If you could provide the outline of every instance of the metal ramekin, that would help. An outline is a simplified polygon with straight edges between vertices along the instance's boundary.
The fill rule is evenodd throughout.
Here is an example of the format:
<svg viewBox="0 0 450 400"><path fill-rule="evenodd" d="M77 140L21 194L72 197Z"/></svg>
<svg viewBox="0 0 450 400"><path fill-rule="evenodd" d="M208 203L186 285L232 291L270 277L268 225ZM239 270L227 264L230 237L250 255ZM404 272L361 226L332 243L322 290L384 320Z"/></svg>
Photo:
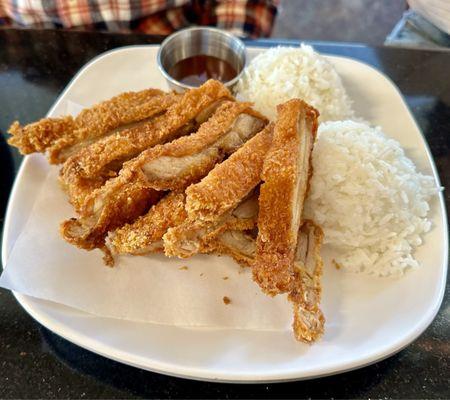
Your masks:
<svg viewBox="0 0 450 400"><path fill-rule="evenodd" d="M237 72L237 76L233 79L223 84L230 89L235 85L240 78L244 70L246 63L246 52L244 43L238 38L231 34L216 28L204 27L196 27L182 30L175 33L166 38L162 43L158 52L157 59L158 66L161 72L166 79L170 88L180 92L194 87L181 83L168 74L168 70L175 64L181 60L198 55L205 55L214 56L228 62Z"/></svg>

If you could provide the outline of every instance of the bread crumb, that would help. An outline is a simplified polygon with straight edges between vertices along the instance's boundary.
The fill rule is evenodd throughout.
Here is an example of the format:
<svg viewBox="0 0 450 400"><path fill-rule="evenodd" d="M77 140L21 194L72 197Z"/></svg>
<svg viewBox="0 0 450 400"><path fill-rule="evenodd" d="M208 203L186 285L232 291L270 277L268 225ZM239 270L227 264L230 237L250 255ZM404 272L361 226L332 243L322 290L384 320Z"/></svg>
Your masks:
<svg viewBox="0 0 450 400"><path fill-rule="evenodd" d="M224 304L227 305L231 303L231 301L229 297L225 296L224 295L223 300Z"/></svg>
<svg viewBox="0 0 450 400"><path fill-rule="evenodd" d="M204 274L205 273L200 273L201 278Z"/></svg>
<svg viewBox="0 0 450 400"><path fill-rule="evenodd" d="M230 277L226 276L221 279L225 280L228 280L229 278Z"/></svg>
<svg viewBox="0 0 450 400"><path fill-rule="evenodd" d="M341 269L341 267L333 258L332 262L336 269L339 270Z"/></svg>
<svg viewBox="0 0 450 400"><path fill-rule="evenodd" d="M188 270L188 267L187 266L183 266L178 269L180 270Z"/></svg>

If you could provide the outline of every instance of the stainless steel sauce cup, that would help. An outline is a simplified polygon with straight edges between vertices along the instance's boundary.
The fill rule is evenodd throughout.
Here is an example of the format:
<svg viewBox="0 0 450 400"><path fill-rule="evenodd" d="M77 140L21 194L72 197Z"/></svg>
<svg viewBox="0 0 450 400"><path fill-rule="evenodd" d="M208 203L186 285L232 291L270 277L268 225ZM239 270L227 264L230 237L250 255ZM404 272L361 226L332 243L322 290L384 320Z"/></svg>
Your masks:
<svg viewBox="0 0 450 400"><path fill-rule="evenodd" d="M158 52L157 59L158 66L161 72L168 82L170 88L180 92L194 87L180 82L172 77L168 72L173 65L182 60L193 56L204 55L214 56L227 62L235 69L237 73L236 77L223 84L230 89L238 82L244 70L246 63L246 52L244 43L238 38L231 34L216 28L204 27L196 27L182 30L175 33L166 38L162 43Z"/></svg>

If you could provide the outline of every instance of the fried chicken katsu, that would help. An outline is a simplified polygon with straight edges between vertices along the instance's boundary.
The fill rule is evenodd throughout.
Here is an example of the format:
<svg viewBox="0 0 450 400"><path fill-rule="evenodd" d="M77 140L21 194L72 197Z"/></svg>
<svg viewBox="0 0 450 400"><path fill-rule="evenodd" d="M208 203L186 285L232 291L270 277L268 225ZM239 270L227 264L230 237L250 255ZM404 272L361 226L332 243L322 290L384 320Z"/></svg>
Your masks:
<svg viewBox="0 0 450 400"><path fill-rule="evenodd" d="M251 103L237 102L222 83L212 80L183 94L167 93L154 89L125 93L84 110L76 117L46 118L23 127L16 121L10 128L11 137L8 142L26 155L35 152L46 153L51 164L62 164L60 180L78 216L65 221L60 225L60 233L66 241L86 250L101 249L105 255L104 262L112 266L115 255L126 254L139 255L164 252L166 256L184 258L199 254L229 255L240 265L252 268L252 277L265 293L272 296L286 292L293 309L293 328L296 339L310 344L323 334L325 320L320 308L322 265L320 253L323 236L322 229L311 221L302 219L303 207L312 171L311 156L317 131L318 111L301 100L293 99L277 107L278 115L275 122L270 122L262 115L252 109Z"/></svg>
<svg viewBox="0 0 450 400"><path fill-rule="evenodd" d="M206 251L203 247L207 244L208 240L223 231L232 228L229 223L243 222L243 218L233 217L233 211L254 189L260 181L260 176L265 156L271 144L273 127L270 123L265 129L260 132L226 160L217 166L203 179L199 183L186 188L186 210L188 217L185 222L178 226L170 229L163 237L165 252L167 256L189 257L199 252ZM242 226L241 229L253 229L254 221L250 217L247 222L249 226Z"/></svg>
<svg viewBox="0 0 450 400"><path fill-rule="evenodd" d="M297 246L299 226L301 225L301 215L311 173L311 155L317 129L318 112L304 102L298 99L294 99L278 106L278 115L274 129L273 142L265 160L262 175L263 182L260 189L259 206L257 248L253 272L254 279L260 286L265 293L272 295L291 291L295 280L294 259Z"/></svg>
<svg viewBox="0 0 450 400"><path fill-rule="evenodd" d="M160 252L164 249L162 238L169 228L179 225L186 219L187 215L185 209L185 196L184 192L170 192L155 205L144 215L141 216L131 223L123 226L114 231L111 231L108 236L107 245L113 254L142 254Z"/></svg>
<svg viewBox="0 0 450 400"><path fill-rule="evenodd" d="M81 217L64 222L61 227L61 233L66 240L82 248L89 249L103 246L107 232L132 221L145 212L144 203L148 208L155 203L149 200L158 198L155 193L170 190L184 190L187 186L200 180L219 162L232 153L264 127L266 119L252 110L249 104L228 101L223 103L207 121L202 124L197 132L177 139L164 145L159 145L144 151L138 157L125 163L118 176L108 181L88 196L80 210Z"/></svg>
<svg viewBox="0 0 450 400"><path fill-rule="evenodd" d="M171 192L163 198L144 215L136 219L133 223L127 224L108 234L107 245L113 254L143 254L159 252L163 251L163 235L171 228L181 225L187 218L187 214L185 210L185 204L186 196L184 192ZM257 212L258 208L257 201L257 194L253 193L240 204L221 221L214 230L203 236L201 244L198 252L203 253L208 253L215 249L214 241L215 237L225 231L236 229L247 231L256 228Z"/></svg>
<svg viewBox="0 0 450 400"><path fill-rule="evenodd" d="M13 136L8 140L9 144L18 148L22 154L28 154L36 152L47 153L49 162L53 164L61 163L81 148L89 144L94 140L114 132L118 128L150 118L164 111L164 92L156 89L148 89L138 92L129 92L121 94L90 108L85 109L75 118L68 116L57 118L44 118L37 122L22 127L17 121L10 126L9 133Z"/></svg>
<svg viewBox="0 0 450 400"><path fill-rule="evenodd" d="M101 186L110 178L116 176L125 161L132 159L143 151L156 145L165 143L177 138L191 133L197 130L200 124L206 121L221 103L232 100L230 93L223 85L216 81L208 81L199 88L190 90L183 95L169 94L164 97L165 112L143 124L126 129L103 138L81 150L66 161L61 171L60 179L69 196L69 200L79 211L87 195L95 189Z"/></svg>

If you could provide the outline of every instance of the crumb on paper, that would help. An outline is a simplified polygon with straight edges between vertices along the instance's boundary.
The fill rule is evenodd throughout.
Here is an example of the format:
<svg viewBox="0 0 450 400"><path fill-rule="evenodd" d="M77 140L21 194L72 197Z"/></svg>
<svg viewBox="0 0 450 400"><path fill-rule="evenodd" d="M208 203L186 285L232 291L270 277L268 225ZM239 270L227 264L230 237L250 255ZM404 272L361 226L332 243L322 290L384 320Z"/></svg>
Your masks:
<svg viewBox="0 0 450 400"><path fill-rule="evenodd" d="M229 278L230 277L226 276L221 279L225 280L228 280Z"/></svg>
<svg viewBox="0 0 450 400"><path fill-rule="evenodd" d="M341 267L333 258L332 262L336 269L339 270L341 269Z"/></svg>
<svg viewBox="0 0 450 400"><path fill-rule="evenodd" d="M231 301L229 297L225 296L224 295L223 300L224 304L227 305L231 303Z"/></svg>
<svg viewBox="0 0 450 400"><path fill-rule="evenodd" d="M188 267L186 266L182 266L178 268L180 269L178 270L188 270Z"/></svg>
<svg viewBox="0 0 450 400"><path fill-rule="evenodd" d="M204 276L204 273L200 273L200 277Z"/></svg>

